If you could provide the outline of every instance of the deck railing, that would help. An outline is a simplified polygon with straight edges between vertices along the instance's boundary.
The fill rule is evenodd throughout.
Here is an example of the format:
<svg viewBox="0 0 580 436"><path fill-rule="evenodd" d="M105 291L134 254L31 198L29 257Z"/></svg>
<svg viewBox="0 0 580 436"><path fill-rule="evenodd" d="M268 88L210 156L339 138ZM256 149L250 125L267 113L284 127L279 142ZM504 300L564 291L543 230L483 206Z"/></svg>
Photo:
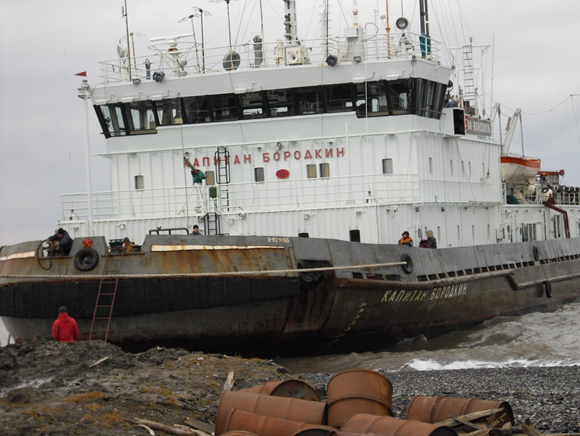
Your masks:
<svg viewBox="0 0 580 436"><path fill-rule="evenodd" d="M234 212L238 213L275 210L288 210L310 208L335 207L373 203L387 203L398 204L418 201L419 191L417 176L389 174L344 177L271 181L222 185L217 185L215 195L209 193L214 186L199 185L184 187L99 192L92 193L93 219L117 219L171 217L190 215L203 215L209 211L216 211L220 213ZM88 199L86 194L61 194L62 220L82 220L88 216Z"/></svg>
<svg viewBox="0 0 580 436"><path fill-rule="evenodd" d="M183 77L224 71L233 67L238 70L264 68L275 68L286 65L323 64L329 55L335 56L338 62L407 58L421 58L436 62L440 61L440 42L412 33L377 35L360 39L361 43L352 43L353 39L340 38L301 40L297 47L286 47L282 41L261 44L261 49L257 54L253 42L239 44L231 48L238 54L240 59L226 57L231 49L227 46L201 49L200 45L184 39L177 39L175 47L168 41L155 43L149 47L151 51L150 55L129 58L125 57L100 62L101 76L105 83L116 83L140 80L154 80L154 73L162 73L164 77Z"/></svg>

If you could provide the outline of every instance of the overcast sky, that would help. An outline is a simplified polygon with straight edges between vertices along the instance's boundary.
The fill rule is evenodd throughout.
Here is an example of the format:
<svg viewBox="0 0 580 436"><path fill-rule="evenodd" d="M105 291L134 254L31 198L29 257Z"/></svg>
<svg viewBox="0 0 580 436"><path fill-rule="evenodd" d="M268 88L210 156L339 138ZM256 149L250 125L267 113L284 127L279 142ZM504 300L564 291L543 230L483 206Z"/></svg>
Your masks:
<svg viewBox="0 0 580 436"><path fill-rule="evenodd" d="M99 82L98 61L115 58L117 43L125 34L125 21L120 17L124 0L83 1L79 0L0 0L0 246L24 241L44 239L51 234L60 215L60 193L86 192L84 105L76 95L82 79L74 75L85 70L91 86ZM529 0L438 0L430 3L431 35L452 47L463 45L472 36L476 45L492 44L487 57L486 77L494 84L485 88L489 105L492 100L500 102L504 113L511 114L518 106L523 112L524 143L526 155L541 158L544 170L566 170L564 185L580 186L580 96L570 97L580 93L580 48L578 42L580 23L580 0L553 0L549 2ZM192 6L199 6L211 12L204 20L206 46L227 42L226 4L204 0L140 1L128 0L130 31L136 34L136 55L145 55L150 38L191 32L191 22L177 23L193 12ZM260 29L258 0L231 1L233 41L248 42ZM299 38L317 37L321 0L298 0ZM266 40L272 41L283 37L283 0L262 0L266 20ZM390 27L402 13L410 19L412 31L419 33L418 0L390 0ZM337 35L351 19L352 1L331 0L331 35ZM375 22L384 30L380 16L385 14L385 1L359 0L360 24ZM91 161L93 191L110 190L109 169L105 159L92 156ZM107 151L92 108L89 114L91 155ZM512 152L522 150L519 134L512 144ZM240 29L239 22L243 12L245 22Z"/></svg>

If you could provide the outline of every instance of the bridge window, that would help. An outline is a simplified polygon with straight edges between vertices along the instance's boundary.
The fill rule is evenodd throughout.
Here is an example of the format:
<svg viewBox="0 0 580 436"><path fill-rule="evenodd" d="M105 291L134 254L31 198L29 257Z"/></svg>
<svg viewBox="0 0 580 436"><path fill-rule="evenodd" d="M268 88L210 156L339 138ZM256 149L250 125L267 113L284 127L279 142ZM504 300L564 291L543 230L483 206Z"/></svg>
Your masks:
<svg viewBox="0 0 580 436"><path fill-rule="evenodd" d="M129 130L133 133L154 133L156 130L156 122L154 108L151 101L141 101L139 102L126 103L124 107L126 112Z"/></svg>
<svg viewBox="0 0 580 436"><path fill-rule="evenodd" d="M216 121L225 121L238 120L238 108L236 103L236 99L234 94L226 94L224 95L216 95L211 97L212 106L213 112L213 119Z"/></svg>
<svg viewBox="0 0 580 436"><path fill-rule="evenodd" d="M129 134L123 114L122 104L110 104L97 107L97 115L104 133L106 137L117 136L124 136Z"/></svg>
<svg viewBox="0 0 580 436"><path fill-rule="evenodd" d="M298 115L316 114L324 112L324 104L320 87L306 87L304 88L297 88L295 91L296 99L298 106Z"/></svg>
<svg viewBox="0 0 580 436"><path fill-rule="evenodd" d="M295 115L294 100L294 93L292 89L284 89L280 90L272 90L266 91L266 94L270 112L270 117L278 117L293 116Z"/></svg>
<svg viewBox="0 0 580 436"><path fill-rule="evenodd" d="M349 111L352 111L354 106L353 103L352 86L349 84L340 84L336 85L328 85L324 87L325 94L328 111L329 113Z"/></svg>
<svg viewBox="0 0 580 436"><path fill-rule="evenodd" d="M187 97L183 98L184 109L185 115L185 123L191 124L196 123L203 123L211 121L210 104L210 100L208 96L197 96L195 97Z"/></svg>
<svg viewBox="0 0 580 436"><path fill-rule="evenodd" d="M371 82L361 83L356 85L356 93L357 117L375 116L378 115L383 116L388 115L389 111L386 93L385 82L381 81L379 82Z"/></svg>
<svg viewBox="0 0 580 436"><path fill-rule="evenodd" d="M167 100L156 101L155 105L157 112L158 119L163 127L164 126L179 124L182 124L183 122L182 114L180 104L180 99L165 99Z"/></svg>
<svg viewBox="0 0 580 436"><path fill-rule="evenodd" d="M387 82L389 91L388 94L389 114L394 115L398 115L411 113L410 110L410 105L411 89L407 81L401 80L391 82Z"/></svg>
<svg viewBox="0 0 580 436"><path fill-rule="evenodd" d="M249 119L262 118L266 117L265 103L262 96L262 92L255 92L251 93L247 93L239 96L239 100L242 111L242 119Z"/></svg>

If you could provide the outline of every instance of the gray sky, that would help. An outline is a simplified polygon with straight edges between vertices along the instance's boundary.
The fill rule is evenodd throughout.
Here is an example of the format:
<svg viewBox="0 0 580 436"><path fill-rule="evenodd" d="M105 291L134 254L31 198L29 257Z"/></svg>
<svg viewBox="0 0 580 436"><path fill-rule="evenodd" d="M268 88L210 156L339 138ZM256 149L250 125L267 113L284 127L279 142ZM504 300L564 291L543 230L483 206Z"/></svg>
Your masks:
<svg viewBox="0 0 580 436"><path fill-rule="evenodd" d="M86 192L84 105L76 95L82 79L75 74L86 70L91 86L99 82L98 61L115 58L117 43L125 34L125 22L121 17L122 0L79 1L0 0L0 246L24 241L43 239L52 234L60 214L60 193ZM580 187L580 95L570 99L571 94L580 94L580 57L578 39L580 24L580 0L554 0L549 3L531 0L438 0L430 2L431 35L451 47L462 45L473 35L475 44L493 44L488 53L486 75L490 80L493 65L493 100L501 102L503 114L512 114L517 107L522 108L525 153L541 159L544 170L566 170L563 184ZM130 32L143 35L135 38L137 56L146 54L149 38L191 32L191 22L177 23L180 19L191 14L195 5L212 12L204 20L206 46L227 42L226 4L201 0L164 2L148 0L128 0ZM248 41L260 30L257 0L238 0L230 2L233 40ZM299 25L298 33L301 38L317 37L321 0L298 0ZM267 41L282 38L283 1L263 0ZM394 28L395 19L401 15L401 4L414 32L419 32L417 0L390 0L390 25ZM341 10L337 0L331 0L331 35L338 35L351 18L352 0L343 0ZM110 190L110 177L106 160L92 156L91 161L93 191ZM376 22L382 30L380 15L385 15L385 1L359 0L360 23ZM94 112L89 109L91 154L104 153L106 149ZM513 153L522 150L519 133L511 144ZM238 33L238 23L244 6L245 23ZM491 100L492 87L486 89L488 105Z"/></svg>

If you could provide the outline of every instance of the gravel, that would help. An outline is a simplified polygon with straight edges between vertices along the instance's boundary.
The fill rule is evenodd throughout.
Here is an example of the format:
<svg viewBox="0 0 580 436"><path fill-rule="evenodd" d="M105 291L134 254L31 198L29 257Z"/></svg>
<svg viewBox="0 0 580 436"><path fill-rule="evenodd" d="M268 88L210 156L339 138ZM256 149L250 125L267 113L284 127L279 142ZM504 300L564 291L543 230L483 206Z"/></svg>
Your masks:
<svg viewBox="0 0 580 436"><path fill-rule="evenodd" d="M215 354L191 353L185 350L157 347L140 354L125 353L119 348L101 341L87 341L64 344L45 339L35 343L0 347L0 434L25 436L86 434L104 436L146 434L142 429L137 429L126 421L135 417L172 425L191 418L211 424L215 419L223 387L229 373L236 373L233 391L277 380L300 379L312 385L325 401L330 373L290 374L287 369L270 360L252 359ZM565 367L424 371L382 372L390 381L393 388L392 410L395 417L404 418L407 406L414 396L422 395L510 402L518 426L528 418L543 433L580 433L580 366Z"/></svg>
<svg viewBox="0 0 580 436"><path fill-rule="evenodd" d="M393 398L392 409L395 417L403 418L408 404L415 395L422 395L436 397L444 395L453 398L474 398L493 401L506 401L511 405L516 421L516 425L521 425L528 417L536 428L543 433L580 433L580 366L569 367L545 367L490 369L474 369L456 370L387 372L376 369L389 379L393 387ZM301 374L297 377L308 381L326 396L326 386L332 374Z"/></svg>

